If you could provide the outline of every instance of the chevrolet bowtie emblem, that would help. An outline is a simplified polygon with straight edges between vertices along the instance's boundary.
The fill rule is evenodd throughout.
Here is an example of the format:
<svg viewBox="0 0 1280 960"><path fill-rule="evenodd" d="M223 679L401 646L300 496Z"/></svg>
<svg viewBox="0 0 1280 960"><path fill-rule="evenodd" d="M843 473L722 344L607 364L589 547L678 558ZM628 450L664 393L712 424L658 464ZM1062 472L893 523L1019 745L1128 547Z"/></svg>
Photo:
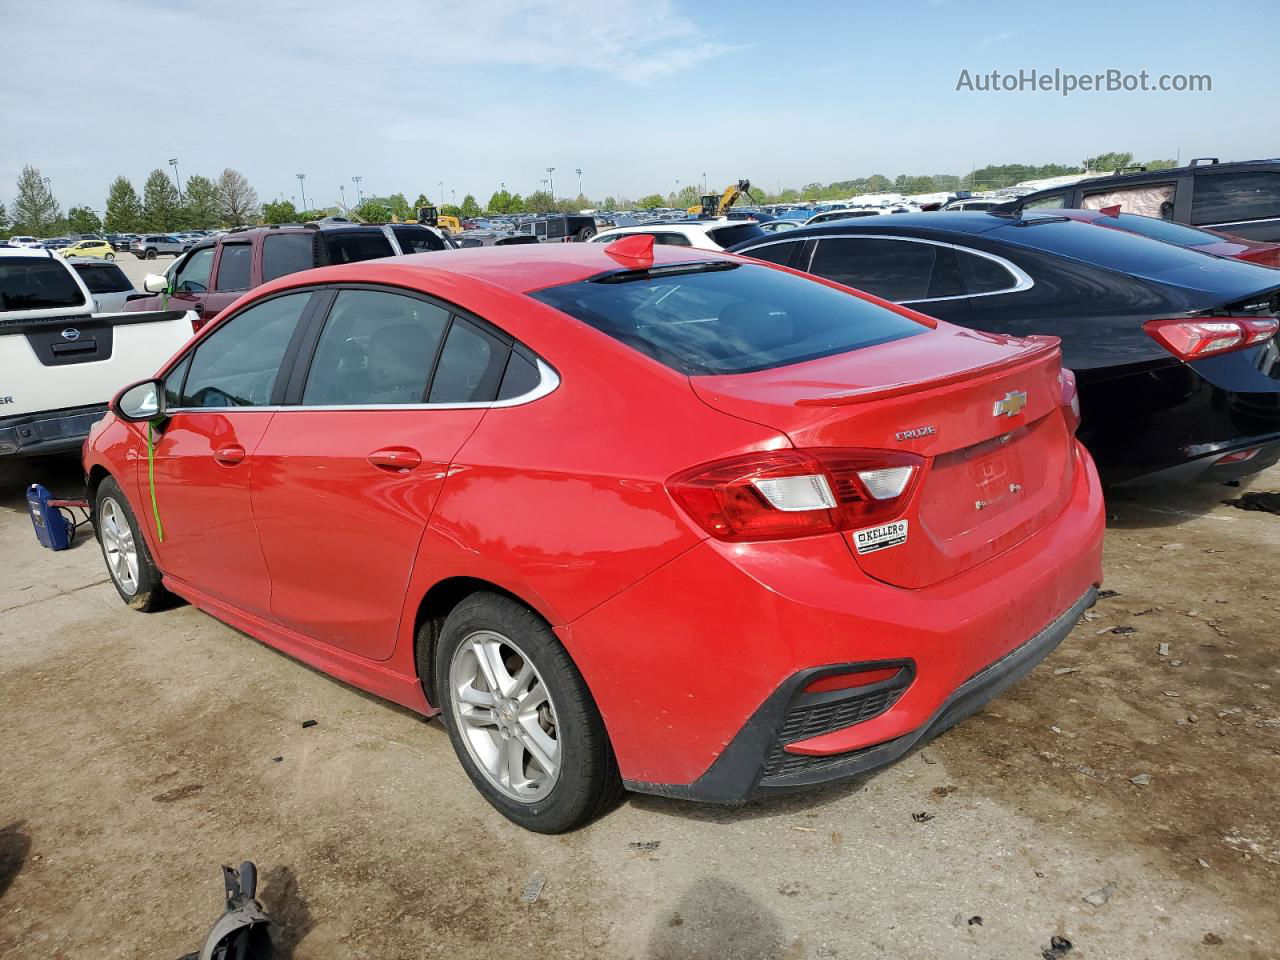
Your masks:
<svg viewBox="0 0 1280 960"><path fill-rule="evenodd" d="M1011 391L1000 400L995 402L993 408L993 416L1005 416L1012 417L1019 413L1027 404L1027 393L1023 391Z"/></svg>

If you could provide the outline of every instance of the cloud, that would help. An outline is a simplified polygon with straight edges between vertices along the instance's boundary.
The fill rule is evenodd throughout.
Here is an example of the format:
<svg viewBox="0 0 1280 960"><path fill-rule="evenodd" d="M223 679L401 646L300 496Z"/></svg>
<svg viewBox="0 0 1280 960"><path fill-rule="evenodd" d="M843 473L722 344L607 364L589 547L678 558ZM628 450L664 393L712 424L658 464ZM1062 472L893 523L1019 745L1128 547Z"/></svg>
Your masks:
<svg viewBox="0 0 1280 960"><path fill-rule="evenodd" d="M1015 31L1002 31L985 36L976 44L974 49L980 50L992 45L1004 42L1016 36Z"/></svg>

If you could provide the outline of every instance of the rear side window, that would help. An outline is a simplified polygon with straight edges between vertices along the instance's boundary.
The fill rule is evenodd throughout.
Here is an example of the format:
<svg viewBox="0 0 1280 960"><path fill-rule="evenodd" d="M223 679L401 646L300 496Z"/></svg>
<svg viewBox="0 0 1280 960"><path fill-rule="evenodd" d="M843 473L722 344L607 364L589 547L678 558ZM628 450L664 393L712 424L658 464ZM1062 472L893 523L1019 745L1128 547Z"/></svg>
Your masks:
<svg viewBox="0 0 1280 960"><path fill-rule="evenodd" d="M495 398L507 362L508 346L478 327L460 318L455 318L447 337L432 383L428 400L432 403L454 403L487 402Z"/></svg>
<svg viewBox="0 0 1280 960"><path fill-rule="evenodd" d="M94 265L84 264L74 266L91 293L97 294L127 291L133 289L127 277L120 268L112 265Z"/></svg>
<svg viewBox="0 0 1280 960"><path fill-rule="evenodd" d="M928 328L887 309L809 279L759 265L714 261L709 265L682 272L630 273L543 289L530 296L601 331L665 365L689 375L740 373L780 366L849 351L922 333Z"/></svg>
<svg viewBox="0 0 1280 960"><path fill-rule="evenodd" d="M19 257L0 260L0 310L24 310L77 308L85 306L85 297L66 266L51 259Z"/></svg>
<svg viewBox="0 0 1280 960"><path fill-rule="evenodd" d="M1011 290L1018 285L1019 281L1017 277L1001 264L988 258L962 250L954 250L961 274L964 280L967 293L971 295L988 294Z"/></svg>
<svg viewBox="0 0 1280 960"><path fill-rule="evenodd" d="M950 249L933 244L891 239L890 238L825 238L819 242L810 267L812 273L895 302L905 302L961 295L965 292Z"/></svg>
<svg viewBox="0 0 1280 960"><path fill-rule="evenodd" d="M407 254L425 252L432 252L447 249L445 241L430 230L423 227L401 226L395 226L392 230L402 250Z"/></svg>
<svg viewBox="0 0 1280 960"><path fill-rule="evenodd" d="M1101 210L1118 204L1125 213L1168 219L1173 216L1176 191L1176 184L1172 183L1157 184L1142 184L1085 193L1080 207L1087 210Z"/></svg>
<svg viewBox="0 0 1280 960"><path fill-rule="evenodd" d="M757 247L745 249L737 252L743 255L781 265L791 265L791 259L799 247L803 246L803 241L788 241L767 244Z"/></svg>
<svg viewBox="0 0 1280 960"><path fill-rule="evenodd" d="M243 243L236 244L224 244L221 249L215 289L219 291L233 291L248 290L250 283L251 245Z"/></svg>
<svg viewBox="0 0 1280 960"><path fill-rule="evenodd" d="M528 359L518 352L512 351L497 394L497 400L510 400L524 395L535 389L540 382L540 375L535 363Z"/></svg>
<svg viewBox="0 0 1280 960"><path fill-rule="evenodd" d="M312 268L315 264L315 257L312 233L293 232L269 235L264 240L262 269L264 282L286 275Z"/></svg>
<svg viewBox="0 0 1280 960"><path fill-rule="evenodd" d="M302 397L303 405L381 405L422 403L449 316L449 311L417 298L379 291L345 290L338 293L319 339Z"/></svg>
<svg viewBox="0 0 1280 960"><path fill-rule="evenodd" d="M360 231L343 230L325 233L325 244L330 264L351 263L392 256L394 253L389 240L381 231Z"/></svg>
<svg viewBox="0 0 1280 960"><path fill-rule="evenodd" d="M1026 210L1057 209L1065 207L1065 193L1058 193L1030 201L1022 205L1019 209Z"/></svg>
<svg viewBox="0 0 1280 960"><path fill-rule="evenodd" d="M181 406L191 408L263 406L270 404L284 354L300 318L310 299L311 293L298 293L273 298L249 307L223 323L196 347L182 392Z"/></svg>
<svg viewBox="0 0 1280 960"><path fill-rule="evenodd" d="M1280 218L1280 173L1264 171L1200 175L1194 181L1191 221L1195 224L1207 224L1268 218Z"/></svg>

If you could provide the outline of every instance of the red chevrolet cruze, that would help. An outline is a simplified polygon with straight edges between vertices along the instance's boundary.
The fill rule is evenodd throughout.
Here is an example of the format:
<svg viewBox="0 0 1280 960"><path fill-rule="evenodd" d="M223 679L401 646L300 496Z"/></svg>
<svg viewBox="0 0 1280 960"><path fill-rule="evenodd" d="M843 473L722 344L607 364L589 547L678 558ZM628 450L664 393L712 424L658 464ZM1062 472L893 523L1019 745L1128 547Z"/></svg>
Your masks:
<svg viewBox="0 0 1280 960"><path fill-rule="evenodd" d="M426 714L442 713L460 761L479 790L507 817L535 831L565 831L610 805L623 789L725 803L850 776L889 762L976 709L1034 667L1066 634L1096 595L1104 515L1100 488L1089 456L1075 440L1074 384L1053 338L1009 338L958 328L828 282L731 255L660 246L638 236L611 244L498 247L405 257L295 273L252 291L194 338L156 378L123 390L85 445L85 468L100 542L114 583L129 606L148 611L169 591L262 641L357 686Z"/></svg>

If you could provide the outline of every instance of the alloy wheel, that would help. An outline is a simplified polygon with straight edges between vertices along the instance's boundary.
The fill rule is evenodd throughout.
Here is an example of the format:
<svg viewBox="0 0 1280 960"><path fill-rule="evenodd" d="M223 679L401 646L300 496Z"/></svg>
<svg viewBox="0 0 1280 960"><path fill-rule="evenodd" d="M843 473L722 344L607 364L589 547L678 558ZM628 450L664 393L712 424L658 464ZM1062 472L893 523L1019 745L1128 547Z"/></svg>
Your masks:
<svg viewBox="0 0 1280 960"><path fill-rule="evenodd" d="M562 763L555 707L542 677L522 649L509 638L493 631L478 631L465 637L454 653L450 667L449 686L453 714L466 749L489 783L505 796L523 803L533 803L546 797L557 783Z"/></svg>
<svg viewBox="0 0 1280 960"><path fill-rule="evenodd" d="M100 526L103 551L110 574L123 593L133 595L138 591L139 577L138 555L133 531L123 510L115 500L109 497L102 501Z"/></svg>

